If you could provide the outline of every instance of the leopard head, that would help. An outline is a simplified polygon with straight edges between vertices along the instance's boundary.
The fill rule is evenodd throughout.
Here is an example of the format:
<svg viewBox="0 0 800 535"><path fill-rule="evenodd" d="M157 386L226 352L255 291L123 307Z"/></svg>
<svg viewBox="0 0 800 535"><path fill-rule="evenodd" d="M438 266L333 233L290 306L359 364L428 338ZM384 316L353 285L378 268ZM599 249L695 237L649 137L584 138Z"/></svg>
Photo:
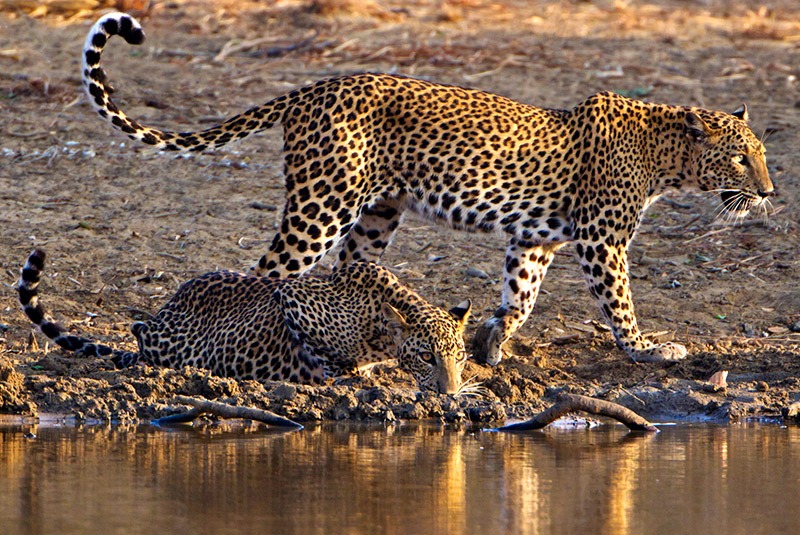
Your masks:
<svg viewBox="0 0 800 535"><path fill-rule="evenodd" d="M467 357L463 335L464 329L471 307L471 302L466 299L448 312L433 306L425 307L421 313L405 316L388 303L383 303L382 312L387 330L393 336L397 349L397 357L400 367L413 375L420 389L437 391L441 393L458 394L463 385L461 376Z"/></svg>
<svg viewBox="0 0 800 535"><path fill-rule="evenodd" d="M764 146L747 124L749 114L745 105L731 114L695 109L687 111L684 120L685 132L690 144L689 162L686 169L690 177L695 180L701 190L719 192L722 200L721 214L729 214L734 218L742 218L751 210L759 207L765 210L768 202L767 198L774 189L767 169Z"/></svg>

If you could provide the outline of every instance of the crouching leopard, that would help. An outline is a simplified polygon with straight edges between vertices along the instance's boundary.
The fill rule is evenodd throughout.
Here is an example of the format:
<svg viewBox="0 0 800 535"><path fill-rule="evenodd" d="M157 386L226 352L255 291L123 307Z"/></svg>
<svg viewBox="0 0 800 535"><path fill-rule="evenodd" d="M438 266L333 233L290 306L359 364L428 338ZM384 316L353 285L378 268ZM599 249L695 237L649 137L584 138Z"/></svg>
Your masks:
<svg viewBox="0 0 800 535"><path fill-rule="evenodd" d="M62 348L81 356L109 357L119 368L139 363L174 368L189 366L204 368L218 375L240 379L279 380L316 384L379 362L396 359L400 367L410 372L420 388L451 394L475 394L481 390L476 383L462 382L461 375L467 357L462 332L471 307L468 299L448 312L430 304L405 286L387 269L368 262L355 262L335 271L328 278L277 279L251 276L227 271L211 272L183 284L172 298L150 320L134 323L131 328L140 349L136 352L115 349L69 332L49 318L39 300L38 289L44 267L45 253L38 249L28 257L18 284L19 299L25 313L40 330Z"/></svg>
<svg viewBox="0 0 800 535"><path fill-rule="evenodd" d="M116 13L101 17L88 33L83 52L83 83L91 104L102 117L132 138L165 150L197 151L218 147L281 123L283 129L286 200L278 233L251 272L272 277L295 277L310 269L340 241L339 266L358 260L378 261L407 209L455 228L471 231L500 231L510 236L503 270L502 304L479 329L474 344L475 356L493 365L501 361L504 344L530 316L545 272L559 247L574 241L586 283L620 348L639 361L676 360L684 357L687 349L674 342L656 344L639 330L629 286L627 251L645 209L666 190L693 187L720 194L723 211L740 218L753 208L765 209L773 187L766 164L764 146L748 125L745 105L731 114L698 108L646 103L608 92L592 95L568 110L536 108L485 92L386 74L357 74L319 81L250 109L214 127L195 132L175 133L144 126L124 113L112 101L99 58L110 36L119 35L133 45L145 38L140 25L128 15Z"/></svg>

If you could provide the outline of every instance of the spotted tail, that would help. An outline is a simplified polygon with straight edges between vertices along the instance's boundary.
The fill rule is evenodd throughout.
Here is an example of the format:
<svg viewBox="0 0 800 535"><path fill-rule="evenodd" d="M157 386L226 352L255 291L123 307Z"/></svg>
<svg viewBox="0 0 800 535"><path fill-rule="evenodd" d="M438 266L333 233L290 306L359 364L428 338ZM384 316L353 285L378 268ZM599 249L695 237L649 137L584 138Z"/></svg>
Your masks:
<svg viewBox="0 0 800 535"><path fill-rule="evenodd" d="M102 17L96 22L88 33L84 44L82 62L82 83L91 104L100 116L131 138L165 150L188 151L200 151L225 145L230 142L269 128L282 119L286 104L287 96L280 97L261 106L252 108L227 120L221 124L202 131L177 133L168 131L163 131L143 125L126 115L124 111L120 110L110 97L111 89L107 82L106 73L100 65L101 54L110 37L118 35L124 38L129 44L138 45L144 41L145 35L138 21L125 13L111 13Z"/></svg>
<svg viewBox="0 0 800 535"><path fill-rule="evenodd" d="M115 349L79 336L69 334L65 328L51 319L46 313L39 300L38 287L44 267L45 253L40 250L34 250L30 255L21 273L17 288L19 296L19 300L24 312L43 334L64 349L82 357L110 357L117 367L125 367L135 364L139 358L139 354Z"/></svg>

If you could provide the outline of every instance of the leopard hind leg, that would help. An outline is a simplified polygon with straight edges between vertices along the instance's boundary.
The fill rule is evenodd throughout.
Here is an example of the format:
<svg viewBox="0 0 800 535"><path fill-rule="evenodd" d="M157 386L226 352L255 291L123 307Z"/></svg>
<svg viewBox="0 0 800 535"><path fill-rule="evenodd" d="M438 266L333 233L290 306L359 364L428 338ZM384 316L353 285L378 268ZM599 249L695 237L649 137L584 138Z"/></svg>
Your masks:
<svg viewBox="0 0 800 535"><path fill-rule="evenodd" d="M349 264L354 261L367 261L378 263L386 249L390 244L399 225L403 211L398 201L383 201L363 210L359 219L347 235L338 258L337 267Z"/></svg>

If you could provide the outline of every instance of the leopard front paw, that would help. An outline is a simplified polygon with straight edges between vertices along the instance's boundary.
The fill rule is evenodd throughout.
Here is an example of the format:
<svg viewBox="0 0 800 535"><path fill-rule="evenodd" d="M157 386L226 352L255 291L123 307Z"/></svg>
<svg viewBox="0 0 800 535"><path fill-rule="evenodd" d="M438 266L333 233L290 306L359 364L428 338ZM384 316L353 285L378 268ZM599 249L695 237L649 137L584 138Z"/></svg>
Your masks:
<svg viewBox="0 0 800 535"><path fill-rule="evenodd" d="M502 346L505 340L504 323L503 318L492 317L481 325L478 329L472 341L473 358L479 362L485 362L491 366L495 366L502 360L503 356Z"/></svg>
<svg viewBox="0 0 800 535"><path fill-rule="evenodd" d="M672 342L665 342L644 350L629 350L629 354L635 362L661 362L678 361L684 359L687 354L687 350L685 346Z"/></svg>

